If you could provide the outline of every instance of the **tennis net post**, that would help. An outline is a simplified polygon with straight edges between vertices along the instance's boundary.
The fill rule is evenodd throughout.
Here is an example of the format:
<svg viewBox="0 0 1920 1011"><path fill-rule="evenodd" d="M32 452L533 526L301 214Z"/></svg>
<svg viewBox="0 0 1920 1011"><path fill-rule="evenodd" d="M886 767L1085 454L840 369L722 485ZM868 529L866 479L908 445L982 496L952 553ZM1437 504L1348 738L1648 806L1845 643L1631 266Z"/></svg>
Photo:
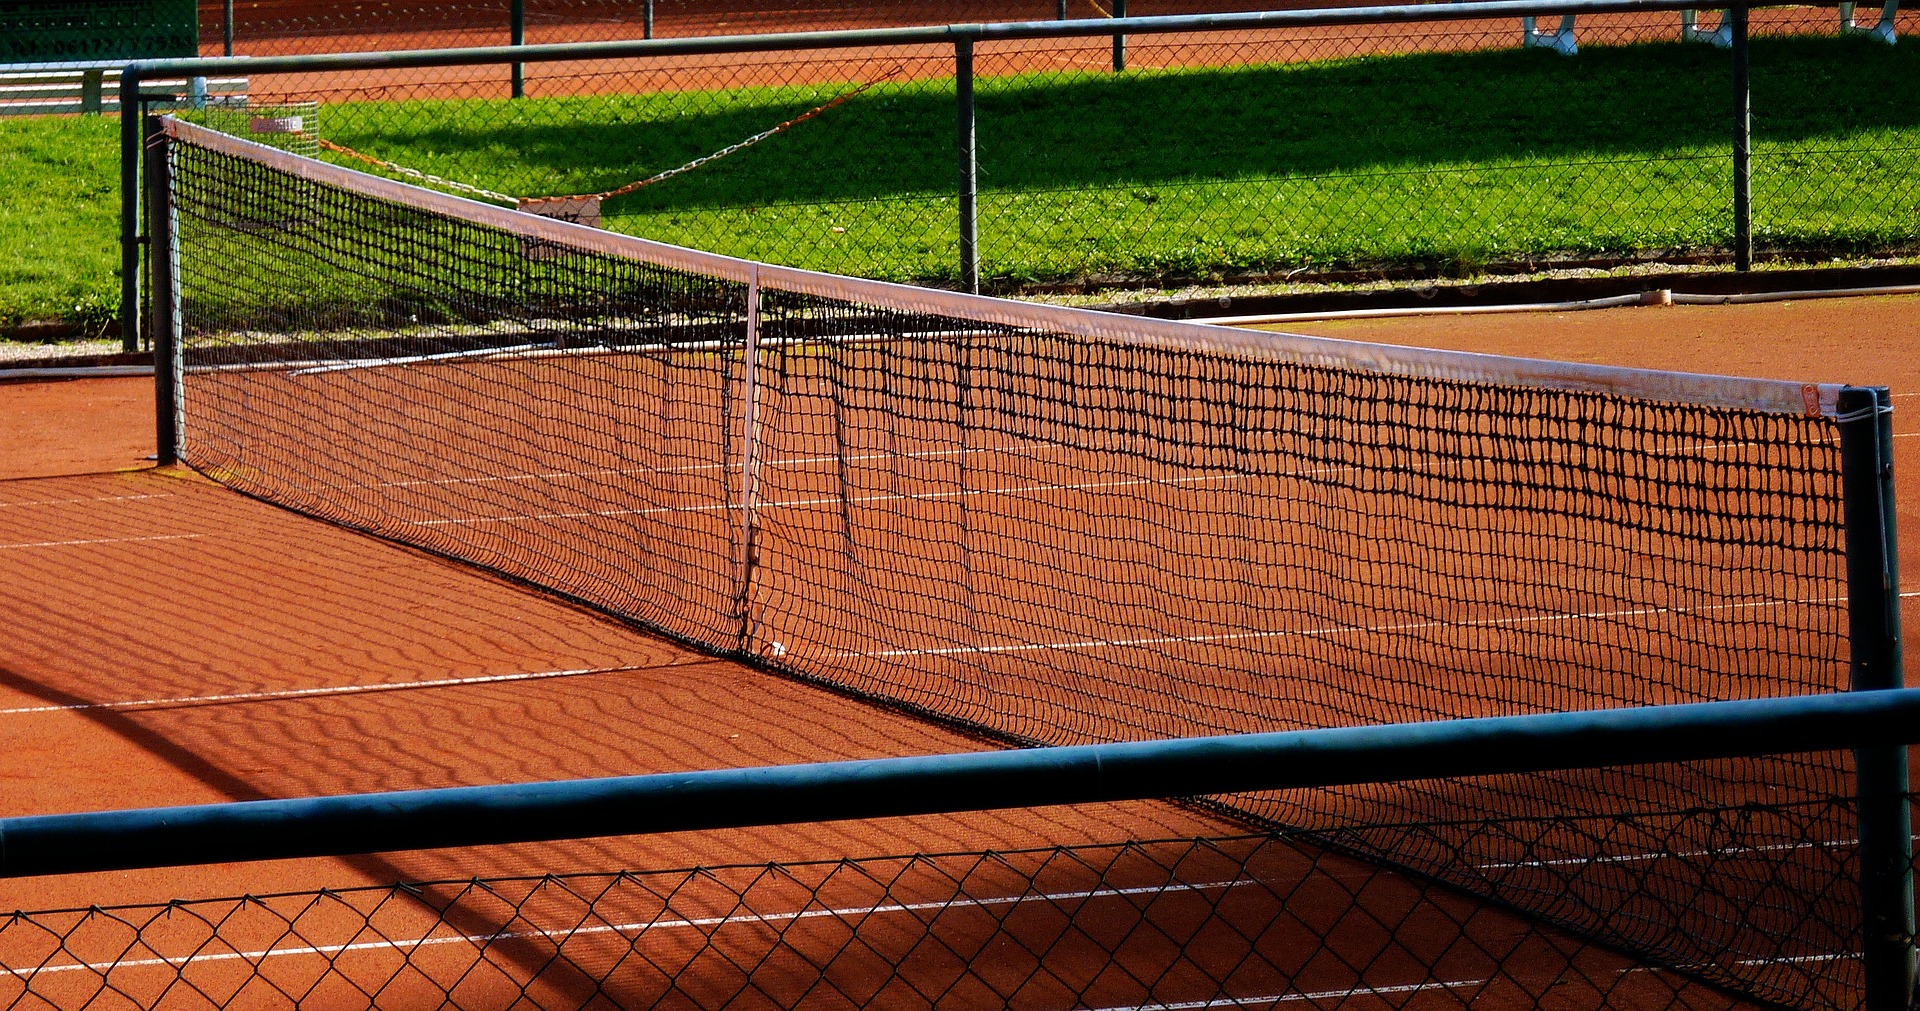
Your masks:
<svg viewBox="0 0 1920 1011"><path fill-rule="evenodd" d="M152 299L151 337L155 380L156 462L160 467L177 464L181 406L178 379L181 361L177 234L175 224L169 156L171 142L158 115L145 117L144 173L148 190L145 201L149 242L148 261Z"/></svg>
<svg viewBox="0 0 1920 1011"><path fill-rule="evenodd" d="M1904 687L1895 527L1890 393L1885 387L1844 389L1839 399L1843 494L1845 515L1852 691L1893 691ZM1913 858L1907 748L1899 745L1856 749L1865 1000L1867 1011L1904 1011L1912 1005L1915 984Z"/></svg>

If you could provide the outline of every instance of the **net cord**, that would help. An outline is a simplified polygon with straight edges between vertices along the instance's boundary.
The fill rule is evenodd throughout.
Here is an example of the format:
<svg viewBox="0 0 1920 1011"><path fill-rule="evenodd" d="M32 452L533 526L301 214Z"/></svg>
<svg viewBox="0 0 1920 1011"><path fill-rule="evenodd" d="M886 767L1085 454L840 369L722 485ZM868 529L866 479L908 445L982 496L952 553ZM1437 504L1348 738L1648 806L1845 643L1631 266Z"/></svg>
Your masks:
<svg viewBox="0 0 1920 1011"><path fill-rule="evenodd" d="M942 316L1137 345L1445 381L1542 388L1789 415L1834 417L1841 385L1688 373L1408 347L1219 326L1017 301L783 267L680 247L441 193L294 154L168 117L163 125L171 138L214 152L248 160L301 179L362 194L367 197L586 252L638 260L665 268L745 284L756 272L759 286L901 312Z"/></svg>

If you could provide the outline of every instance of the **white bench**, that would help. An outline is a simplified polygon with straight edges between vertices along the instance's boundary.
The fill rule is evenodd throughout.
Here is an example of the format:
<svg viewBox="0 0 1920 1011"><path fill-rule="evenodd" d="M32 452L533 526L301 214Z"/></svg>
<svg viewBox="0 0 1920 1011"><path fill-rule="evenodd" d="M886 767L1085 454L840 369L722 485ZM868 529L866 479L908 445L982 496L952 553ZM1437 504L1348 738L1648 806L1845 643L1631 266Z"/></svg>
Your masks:
<svg viewBox="0 0 1920 1011"><path fill-rule="evenodd" d="M1539 29L1536 18L1522 18L1522 46L1547 48L1563 55L1574 55L1578 49L1574 31L1576 18L1570 14L1559 18L1556 26L1550 29ZM1857 23L1855 15L1856 3L1843 0L1838 5L1840 29L1843 34L1863 35L1889 45L1896 42L1895 23L1900 0L1885 0L1879 19L1876 24L1869 26ZM1719 26L1712 28L1702 28L1698 22L1698 9L1681 10L1681 37L1683 41L1703 42L1721 48L1731 48L1731 26L1722 10Z"/></svg>
<svg viewBox="0 0 1920 1011"><path fill-rule="evenodd" d="M30 115L64 113L98 114L119 109L119 72L129 61L78 61L54 63L0 64L0 115ZM238 77L163 80L148 82L154 88L181 92L195 106L246 96L247 78Z"/></svg>

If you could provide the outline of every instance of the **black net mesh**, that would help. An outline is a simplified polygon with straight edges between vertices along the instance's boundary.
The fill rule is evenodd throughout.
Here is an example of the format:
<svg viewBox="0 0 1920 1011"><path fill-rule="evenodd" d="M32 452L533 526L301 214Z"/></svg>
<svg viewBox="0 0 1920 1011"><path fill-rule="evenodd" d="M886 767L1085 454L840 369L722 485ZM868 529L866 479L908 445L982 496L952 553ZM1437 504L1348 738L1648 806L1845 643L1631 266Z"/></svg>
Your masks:
<svg viewBox="0 0 1920 1011"><path fill-rule="evenodd" d="M1806 411L1731 406L1704 380L1699 404L1589 381L1560 388L1527 364L1321 345L1310 355L1283 340L925 293L710 258L660 251L473 208L380 184L176 125L172 156L182 325L183 459L230 488L493 570L724 654L1018 744L1059 744L1380 723L1834 691L1848 683L1843 552L1836 430L1811 387ZM1397 865L1768 1000L1819 1004L1856 990L1857 907L1846 757L1819 755L1221 797L1209 802L1341 852Z"/></svg>

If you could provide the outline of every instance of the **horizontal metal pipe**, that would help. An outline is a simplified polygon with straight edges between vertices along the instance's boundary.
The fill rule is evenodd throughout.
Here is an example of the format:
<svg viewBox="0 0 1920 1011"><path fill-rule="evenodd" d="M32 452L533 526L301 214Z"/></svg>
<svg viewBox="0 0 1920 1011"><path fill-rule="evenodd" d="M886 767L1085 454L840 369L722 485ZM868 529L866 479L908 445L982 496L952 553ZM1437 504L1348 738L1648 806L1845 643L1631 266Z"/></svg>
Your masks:
<svg viewBox="0 0 1920 1011"><path fill-rule="evenodd" d="M125 72L150 80L158 76L290 73L567 61L926 44L949 46L961 39L983 41L1193 32L1245 31L1250 29L1473 20L1682 10L1697 6L1697 0L1486 0L1474 2L1157 16L1099 20L1045 21L655 39L389 52L162 60L131 63Z"/></svg>
<svg viewBox="0 0 1920 1011"><path fill-rule="evenodd" d="M16 876L314 856L1153 798L1677 761L1920 742L1920 688L1887 691L994 752L75 814L0 819L0 875Z"/></svg>

